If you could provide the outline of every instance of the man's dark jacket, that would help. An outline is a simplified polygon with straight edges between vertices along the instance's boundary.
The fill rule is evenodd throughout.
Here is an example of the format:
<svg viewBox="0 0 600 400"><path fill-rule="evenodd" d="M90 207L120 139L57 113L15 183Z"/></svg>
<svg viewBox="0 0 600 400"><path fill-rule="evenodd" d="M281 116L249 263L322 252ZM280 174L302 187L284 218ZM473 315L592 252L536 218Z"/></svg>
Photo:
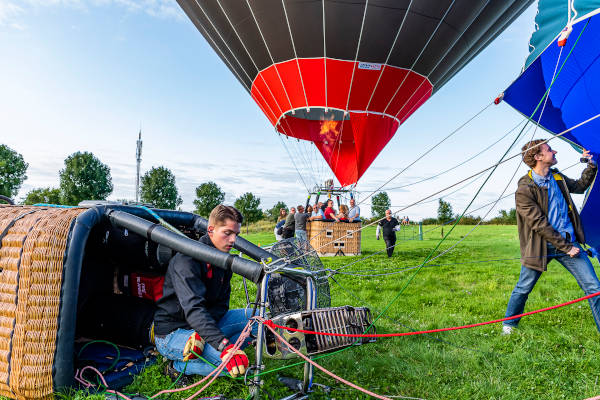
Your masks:
<svg viewBox="0 0 600 400"><path fill-rule="evenodd" d="M566 253L572 248L572 243L561 236L550 224L548 220L548 188L539 187L533 180L531 170L519 180L515 196L522 265L535 270L542 271L547 270L547 242L550 242L558 250ZM579 180L570 179L555 169L550 169L568 206L568 215L573 226L577 242L585 243L584 233L579 214L569 193L583 193L593 181L598 167L591 162L583 172Z"/></svg>
<svg viewBox="0 0 600 400"><path fill-rule="evenodd" d="M163 288L163 296L157 303L157 309L154 319L154 331L156 336L164 336L179 328L194 330L212 346L217 349L225 336L218 327L217 322L228 312L231 289L230 282L232 272L217 268L203 262L199 262L188 256L177 253L171 260L168 267ZM206 235L200 238L200 242L214 247L209 237Z"/></svg>

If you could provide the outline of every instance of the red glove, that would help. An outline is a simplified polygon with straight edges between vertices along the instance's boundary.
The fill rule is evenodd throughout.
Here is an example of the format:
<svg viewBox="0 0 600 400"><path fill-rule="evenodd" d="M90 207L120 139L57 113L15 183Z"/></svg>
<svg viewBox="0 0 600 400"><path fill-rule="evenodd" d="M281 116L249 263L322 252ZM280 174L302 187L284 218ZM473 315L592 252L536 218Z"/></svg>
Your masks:
<svg viewBox="0 0 600 400"><path fill-rule="evenodd" d="M232 354L226 364L226 368L233 378L244 374L249 364L248 358L244 352L240 349L233 351L234 345L230 344L221 352L220 358L223 362L231 354Z"/></svg>
<svg viewBox="0 0 600 400"><path fill-rule="evenodd" d="M198 358L197 355L201 355L203 351L205 345L205 341L198 333L194 332L190 336L185 345L183 352L183 361L187 361L191 359L195 359Z"/></svg>

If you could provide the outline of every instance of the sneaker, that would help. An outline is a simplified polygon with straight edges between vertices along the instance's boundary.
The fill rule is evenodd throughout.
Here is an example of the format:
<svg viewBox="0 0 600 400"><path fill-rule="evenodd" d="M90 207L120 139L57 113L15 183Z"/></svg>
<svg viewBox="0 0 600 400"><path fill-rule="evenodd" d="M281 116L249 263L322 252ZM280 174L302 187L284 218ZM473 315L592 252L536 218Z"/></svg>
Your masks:
<svg viewBox="0 0 600 400"><path fill-rule="evenodd" d="M503 325L502 328L502 335L508 335L512 334L515 328L511 326L507 325Z"/></svg>
<svg viewBox="0 0 600 400"><path fill-rule="evenodd" d="M177 382L176 387L183 387L188 386L194 383L194 381L191 376L182 373L175 369L173 365L173 361L168 361L166 365L165 364L164 374L171 379L172 382Z"/></svg>

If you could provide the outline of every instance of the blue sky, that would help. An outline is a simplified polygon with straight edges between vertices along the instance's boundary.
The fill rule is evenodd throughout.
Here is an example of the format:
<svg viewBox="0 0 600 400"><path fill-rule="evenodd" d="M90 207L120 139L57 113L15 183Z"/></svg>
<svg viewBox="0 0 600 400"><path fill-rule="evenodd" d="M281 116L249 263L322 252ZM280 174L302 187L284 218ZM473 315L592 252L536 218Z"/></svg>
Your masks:
<svg viewBox="0 0 600 400"><path fill-rule="evenodd" d="M18 197L35 187L58 186L58 174L66 157L76 151L90 151L110 167L115 188L110 198L134 198L135 170L135 142L141 126L144 142L142 172L160 164L174 171L185 210L193 210L194 187L211 179L224 188L229 203L248 190L261 197L263 209L271 206L280 199L291 205L305 202L306 191L280 140L258 107L210 47L173 0L0 0L0 141L21 153L29 164L28 177ZM528 51L527 43L534 26L534 5L404 124L358 184L359 198L389 179L430 147L483 108L518 76ZM457 164L497 140L522 119L507 104L489 107L480 117L395 179L388 187L397 187L435 174ZM402 189L388 191L395 207L410 204L496 162L515 136L511 134L487 152L460 168L438 179ZM517 184L509 182L519 163L510 162L501 166L474 203L475 208L497 198L507 184L511 193ZM484 179L479 180L446 198L458 212L467 204ZM438 204L435 200L400 212L415 219L435 215ZM566 167L578 160L578 154L567 145L553 141L552 146L558 150L559 166ZM515 206L510 197L498 205L505 209ZM568 175L576 175L582 168L578 166L569 170ZM362 207L366 215L371 210L367 199ZM545 133L538 131L535 136L546 137ZM517 177L526 170L521 165ZM485 215L486 209L474 213Z"/></svg>

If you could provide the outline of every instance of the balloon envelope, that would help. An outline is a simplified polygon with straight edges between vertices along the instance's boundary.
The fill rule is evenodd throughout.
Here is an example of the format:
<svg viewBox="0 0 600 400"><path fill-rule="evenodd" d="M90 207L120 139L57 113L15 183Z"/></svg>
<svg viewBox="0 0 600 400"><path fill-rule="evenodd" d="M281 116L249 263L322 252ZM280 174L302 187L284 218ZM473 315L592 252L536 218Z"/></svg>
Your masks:
<svg viewBox="0 0 600 400"><path fill-rule="evenodd" d="M558 42L560 33L568 23L569 7L570 1L540 0L536 24L539 28L532 36L530 43L533 50L526 62L526 68L522 74L504 93L504 100L521 113L535 121L552 134L562 133L600 113L600 26L600 5L598 1L576 1L571 12L576 18L571 20L573 30L561 52ZM581 215L588 244L595 247L600 246L600 187L593 185L587 196ZM597 161L600 154L600 117L566 133L561 138L591 151ZM559 68L554 83L552 83L557 64ZM544 95L549 88L548 100L544 100Z"/></svg>
<svg viewBox="0 0 600 400"><path fill-rule="evenodd" d="M356 183L403 122L437 90L475 56L530 4L533 0L371 0L343 1L333 0L311 1L289 0L177 0L198 29L246 89L279 133L315 144L342 186Z"/></svg>

